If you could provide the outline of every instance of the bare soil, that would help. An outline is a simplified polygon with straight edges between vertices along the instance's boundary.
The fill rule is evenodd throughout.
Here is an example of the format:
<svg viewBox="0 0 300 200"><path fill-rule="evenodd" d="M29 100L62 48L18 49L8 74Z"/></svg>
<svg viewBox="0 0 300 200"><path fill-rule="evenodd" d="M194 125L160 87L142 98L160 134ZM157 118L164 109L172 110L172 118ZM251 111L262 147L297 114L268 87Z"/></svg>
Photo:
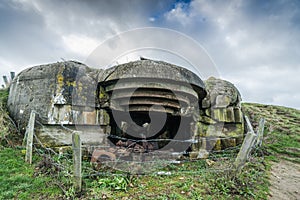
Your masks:
<svg viewBox="0 0 300 200"><path fill-rule="evenodd" d="M283 160L279 161L281 162L276 163L272 163L271 173L270 176L270 184L271 182L270 191L270 200L300 200L300 164L297 164L289 161Z"/></svg>

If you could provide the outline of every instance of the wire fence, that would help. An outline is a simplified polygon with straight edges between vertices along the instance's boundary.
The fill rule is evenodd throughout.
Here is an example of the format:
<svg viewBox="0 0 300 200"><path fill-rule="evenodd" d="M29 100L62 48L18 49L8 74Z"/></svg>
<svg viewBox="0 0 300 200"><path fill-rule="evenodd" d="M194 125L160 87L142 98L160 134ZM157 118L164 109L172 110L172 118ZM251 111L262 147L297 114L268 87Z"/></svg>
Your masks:
<svg viewBox="0 0 300 200"><path fill-rule="evenodd" d="M84 179L92 179L96 177L127 176L136 173L146 176L155 176L159 175L164 176L197 175L209 172L236 172L244 165L246 161L250 162L258 155L263 157L263 152L261 149L261 141L254 140L258 138L262 139L261 132L256 133L246 149L242 159L239 157L246 143L244 140L243 144L221 150L210 151L206 159L192 159L187 156L187 152L155 151L146 153L148 156L143 158L144 153L138 152L134 152L130 146L119 148L113 150L106 144L96 146L85 144L80 149L83 154L80 160L80 177ZM49 147L42 143L36 134L41 128L45 128L39 117L34 119L35 123L39 126L34 126L34 130L33 135L34 141L32 145L33 153L38 156L40 161L36 163L39 173L47 174L51 174L51 176L68 179L71 185L76 175L74 167L74 145L59 147ZM151 139L146 142L175 142L181 143L184 142L195 143L194 139L185 141L169 139ZM93 158L91 151L96 150L102 151L102 155L107 155L107 157L101 160L96 159L95 162L91 162ZM131 142L132 144L145 142L143 139L139 140L125 138L113 135L107 136L122 141L126 140ZM133 159L127 160L120 156L116 156L118 150L125 152L130 152ZM79 132L61 125L63 129L73 135ZM58 180L57 185L64 191L68 190ZM28 139L28 133L25 133L24 141ZM244 139L247 139L248 133ZM253 130L251 128L247 130ZM259 130L263 132L263 129ZM211 138L213 141L215 138Z"/></svg>

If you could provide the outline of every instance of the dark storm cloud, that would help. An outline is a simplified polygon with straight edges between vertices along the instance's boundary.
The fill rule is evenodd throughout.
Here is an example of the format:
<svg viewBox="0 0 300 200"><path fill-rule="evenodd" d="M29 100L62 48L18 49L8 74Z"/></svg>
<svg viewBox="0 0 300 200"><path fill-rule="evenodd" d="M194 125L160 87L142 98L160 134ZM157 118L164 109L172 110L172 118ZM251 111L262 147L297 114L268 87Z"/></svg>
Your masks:
<svg viewBox="0 0 300 200"><path fill-rule="evenodd" d="M20 0L8 1L0 1L0 56L1 74L8 74L9 70L19 71L27 66L32 65L58 61L62 58L67 59L75 59L83 62L86 54L96 46L88 47L93 43L97 45L107 38L121 31L142 26L148 25L148 18L151 17L154 10L168 9L172 5L172 1L121 1L85 1L37 0L27 1ZM83 45L82 49L78 48L79 45Z"/></svg>

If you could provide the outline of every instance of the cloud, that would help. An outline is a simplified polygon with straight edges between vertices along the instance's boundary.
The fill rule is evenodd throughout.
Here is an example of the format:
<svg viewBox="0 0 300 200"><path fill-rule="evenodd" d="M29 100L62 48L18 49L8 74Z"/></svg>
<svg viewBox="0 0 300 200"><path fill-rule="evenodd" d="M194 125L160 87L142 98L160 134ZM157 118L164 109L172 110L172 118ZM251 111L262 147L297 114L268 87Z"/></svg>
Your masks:
<svg viewBox="0 0 300 200"><path fill-rule="evenodd" d="M95 0L87 2L79 0L70 1L68 0L57 0L47 1L33 0L23 2L23 3L42 13L45 23L49 29L60 34L71 34L75 32L78 34L96 37L101 36L102 39L118 33L122 31L147 25L148 19L153 18L153 14L158 9L162 9L173 1L167 0L161 3L159 0L147 1L131 0L127 1L119 0L103 0L99 1Z"/></svg>
<svg viewBox="0 0 300 200"><path fill-rule="evenodd" d="M195 0L188 5L189 9L182 9L182 4L178 3L174 9L168 11L165 15L166 21L172 20L172 23L178 25L172 27L181 30L185 30L204 45L216 64L222 76L234 82L241 91L246 101L254 101L275 104L282 104L300 108L300 102L295 100L300 94L298 88L300 81L297 77L300 71L300 44L300 28L298 19L300 19L300 4L294 1L272 1L272 3L265 2L234 0L229 2L219 1L209 1ZM189 28L185 27L188 22ZM206 31L201 30L205 27Z"/></svg>
<svg viewBox="0 0 300 200"><path fill-rule="evenodd" d="M154 17L150 17L148 18L150 22L155 22L156 20L156 18Z"/></svg>
<svg viewBox="0 0 300 200"><path fill-rule="evenodd" d="M188 10L188 4L179 2L180 3L175 4L175 8L171 9L169 12L165 13L165 17L167 21L172 22L177 22L181 23L181 25L185 26L189 24L191 19L190 13L186 10Z"/></svg>
<svg viewBox="0 0 300 200"><path fill-rule="evenodd" d="M62 36L63 42L66 48L67 48L71 51L79 55L79 56L86 57L97 47L100 42L99 40L95 39L82 35L76 35L70 34L72 35Z"/></svg>
<svg viewBox="0 0 300 200"><path fill-rule="evenodd" d="M285 62L299 56L299 46L294 44L300 43L299 32L299 24L294 21L300 17L299 6L295 7L292 0L284 4L279 1L275 1L271 4L262 3L258 3L254 1L242 1L238 0L229 2L215 1L209 3L205 1L196 0L191 2L185 14L179 15L185 17L175 17L171 20L177 22L177 28L181 30L186 30L186 28L179 26L187 22L191 23L187 33L191 35L203 44L204 44L213 57L215 55L217 63L220 58L220 63L227 65L231 65L238 61L242 65L246 63L249 65L255 64L256 60L266 63L270 62ZM171 15L174 10L170 10L165 16ZM203 31L201 25L208 29ZM206 19L200 24L200 19ZM169 20L167 16L166 19Z"/></svg>
<svg viewBox="0 0 300 200"><path fill-rule="evenodd" d="M133 2L115 1L90 1L90 3L86 3L82 1L43 1L35 0L29 1L25 0L0 1L0 54L2 58L1 73L10 73L3 69L16 68L16 73L29 66L58 61L62 58L66 60L73 59L83 62L89 51L101 42L115 34L121 31L141 26L143 19L148 19L148 16L143 16L143 12L147 7ZM157 3L158 8L161 4Z"/></svg>
<svg viewBox="0 0 300 200"><path fill-rule="evenodd" d="M76 59L83 62L85 59L84 57L88 51L108 38L120 32L143 26L149 26L151 23L148 19L156 13L155 10L159 10L169 6L170 2L169 0L162 2L157 0L141 2L136 0L128 1L117 0L91 1L87 2L81 1L58 0L48 1L33 0L29 1L25 0L16 0L12 1L0 1L0 40L1 44L0 49L0 55L7 60L11 60L13 65L21 67L60 60L60 58L69 59ZM78 46L80 42L82 42L82 46ZM91 47L86 46L91 45Z"/></svg>
<svg viewBox="0 0 300 200"><path fill-rule="evenodd" d="M40 64L46 62L56 61L63 55L58 55L62 52L58 50L63 48L60 44L61 42L60 37L47 29L41 17L40 13L36 10L32 10L18 2L12 1L1 1L0 12L0 39L1 47L0 45L1 64L1 71L6 69L6 74L9 73L8 69L14 69L17 73L23 68L35 64Z"/></svg>
<svg viewBox="0 0 300 200"><path fill-rule="evenodd" d="M96 47L114 35L125 31L148 26L153 26L173 29L186 34L202 45L207 51L215 63L222 77L231 81L240 89L245 101L254 101L264 103L281 104L293 107L300 108L299 96L300 92L298 88L300 82L298 78L300 71L300 2L291 0L283 1L278 0L270 1L248 1L244 0L216 1L195 0L191 1L160 0L147 1L131 0L127 1L117 0L89 1L49 0L13 0L13 1L0 1L0 74L9 74L9 69L18 72L28 66L59 61L62 58L66 60L72 59L84 62L88 54ZM168 61L181 64L180 59L151 51L134 52L130 55L121 55L120 60L136 59L141 53L149 57L161 59L165 57ZM159 44L176 43L176 39L170 37L168 41L153 41L153 45ZM147 37L137 37L132 45L141 44ZM189 45L182 45L181 50L189 51ZM190 52L195 57L198 52Z"/></svg>
<svg viewBox="0 0 300 200"><path fill-rule="evenodd" d="M234 73L224 76L225 79L234 80L233 82L236 84L243 95L243 100L254 102L262 102L270 104L283 105L294 107L298 108L298 103L296 99L300 94L298 88L300 82L297 76L291 74L300 74L300 68L293 70L283 68L281 69L270 66L254 66L256 67L249 68L247 72L239 71L235 71Z"/></svg>

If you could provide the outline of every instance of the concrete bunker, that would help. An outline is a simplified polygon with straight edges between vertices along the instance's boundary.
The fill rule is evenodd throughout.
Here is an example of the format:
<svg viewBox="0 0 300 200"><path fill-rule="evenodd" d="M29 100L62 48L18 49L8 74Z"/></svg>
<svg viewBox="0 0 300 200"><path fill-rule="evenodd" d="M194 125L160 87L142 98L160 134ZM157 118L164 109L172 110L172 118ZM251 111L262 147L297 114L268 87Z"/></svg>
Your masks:
<svg viewBox="0 0 300 200"><path fill-rule="evenodd" d="M45 146L56 147L71 146L71 130L80 132L83 143L91 154L94 147L112 144L128 148L130 141L135 140L143 140L147 143L139 142L140 151L145 152L167 147L172 140L181 141L180 145L170 147L174 151L189 151L190 157L199 158L199 152L224 149L241 143L244 135L244 122L240 104L241 98L237 89L229 82L214 78L203 81L196 75L187 69L161 61L145 60L138 60L104 70L91 68L83 64L73 61L61 62L33 67L23 71L15 77L11 84L8 105L10 113L13 118L21 128L25 129L31 110L36 111L38 118L38 126L35 133ZM188 146L184 145L186 140Z"/></svg>

